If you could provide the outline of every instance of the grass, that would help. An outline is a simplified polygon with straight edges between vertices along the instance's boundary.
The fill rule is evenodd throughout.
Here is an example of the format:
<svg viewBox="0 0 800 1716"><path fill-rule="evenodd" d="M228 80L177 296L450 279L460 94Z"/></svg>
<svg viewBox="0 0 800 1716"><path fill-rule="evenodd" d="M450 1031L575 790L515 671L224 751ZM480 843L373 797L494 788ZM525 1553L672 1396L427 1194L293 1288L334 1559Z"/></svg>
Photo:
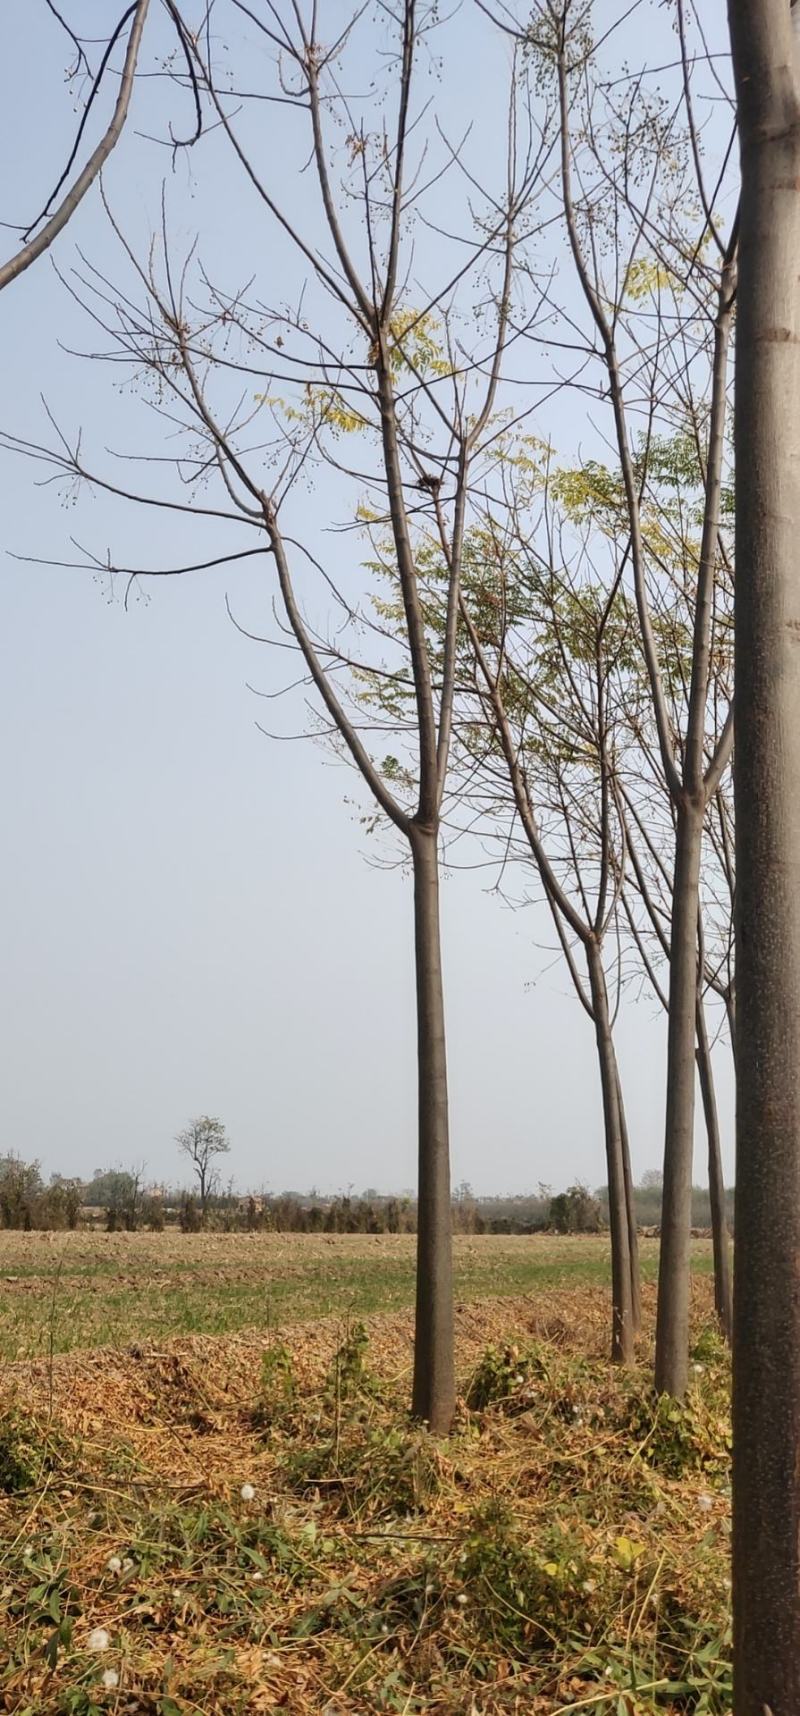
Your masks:
<svg viewBox="0 0 800 1716"><path fill-rule="evenodd" d="M411 1323L404 1311L360 1322L336 1317L262 1334L194 1337L122 1352L85 1352L6 1368L0 1422L0 1706L30 1716L278 1716L350 1716L387 1711L413 1716L568 1716L730 1716L728 1361L711 1323L709 1283L695 1283L693 1390L682 1408L653 1398L645 1368L624 1375L607 1364L608 1293L572 1279L572 1286L540 1285L535 1295L462 1305L457 1318L461 1398L452 1438L438 1443L407 1418ZM654 1291L645 1287L650 1332Z"/></svg>
<svg viewBox="0 0 800 1716"><path fill-rule="evenodd" d="M414 1236L195 1235L78 1233L59 1235L28 1235L0 1232L0 1357L13 1360L75 1350L190 1334L222 1334L334 1314L361 1317L412 1306L414 1293ZM455 1241L456 1291L463 1301L607 1283L611 1277L607 1238L460 1236ZM655 1278L657 1242L642 1241L642 1269L646 1281ZM694 1268L701 1275L711 1269L710 1242L694 1241Z"/></svg>

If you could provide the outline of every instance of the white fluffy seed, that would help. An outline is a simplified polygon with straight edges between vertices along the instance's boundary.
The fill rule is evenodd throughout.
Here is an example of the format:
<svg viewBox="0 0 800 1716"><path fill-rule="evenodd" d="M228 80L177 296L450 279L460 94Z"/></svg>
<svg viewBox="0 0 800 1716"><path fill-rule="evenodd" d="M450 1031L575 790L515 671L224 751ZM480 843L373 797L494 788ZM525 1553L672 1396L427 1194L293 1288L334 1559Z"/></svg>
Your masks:
<svg viewBox="0 0 800 1716"><path fill-rule="evenodd" d="M92 1652L100 1653L108 1649L110 1644L110 1636L107 1630L101 1627L92 1630L89 1635L87 1642L87 1649Z"/></svg>
<svg viewBox="0 0 800 1716"><path fill-rule="evenodd" d="M249 1483L244 1483L241 1487L240 1494L242 1501L249 1502L255 1499L255 1489L253 1485Z"/></svg>

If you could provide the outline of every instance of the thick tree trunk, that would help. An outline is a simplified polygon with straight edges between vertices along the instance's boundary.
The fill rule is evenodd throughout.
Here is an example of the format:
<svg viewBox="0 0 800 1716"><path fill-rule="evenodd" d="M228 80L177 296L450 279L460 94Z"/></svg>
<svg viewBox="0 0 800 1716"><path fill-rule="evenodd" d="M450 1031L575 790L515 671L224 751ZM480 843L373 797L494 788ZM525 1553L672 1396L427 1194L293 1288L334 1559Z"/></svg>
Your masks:
<svg viewBox="0 0 800 1716"><path fill-rule="evenodd" d="M634 1332L638 1333L641 1327L642 1316L640 1267L639 1262L638 1227L626 1113L615 1048L614 1053L622 1151L629 1243L629 1253L631 1284L631 1310Z"/></svg>
<svg viewBox="0 0 800 1716"><path fill-rule="evenodd" d="M619 1079L611 1029L609 1005L601 952L594 942L585 945L601 1078L609 1196L609 1215L612 1261L612 1360L625 1364L633 1363L635 1334L631 1298L631 1273L628 1218L619 1096Z"/></svg>
<svg viewBox="0 0 800 1716"><path fill-rule="evenodd" d="M787 0L729 0L742 166L735 417L736 512L735 703L737 1106L733 1371L733 1563L735 1716L796 1716L800 1706L800 562L800 51Z"/></svg>
<svg viewBox="0 0 800 1716"><path fill-rule="evenodd" d="M684 798L678 803L670 955L666 1125L656 1339L655 1385L658 1392L682 1397L688 1381L691 1197L694 1142L695 1093L695 1017L697 982L697 926L704 809Z"/></svg>
<svg viewBox="0 0 800 1716"><path fill-rule="evenodd" d="M414 826L411 843L414 877L415 938L418 1044L418 1221L415 1342L412 1411L438 1434L449 1433L455 1402L451 1203L446 1046L440 934L438 832Z"/></svg>
<svg viewBox="0 0 800 1716"><path fill-rule="evenodd" d="M730 1342L732 1334L732 1286L730 1240L727 1219L724 1178L722 1164L719 1122L710 1046L702 998L697 998L697 1061L708 1141L708 1170L713 1244L715 1309L725 1339Z"/></svg>

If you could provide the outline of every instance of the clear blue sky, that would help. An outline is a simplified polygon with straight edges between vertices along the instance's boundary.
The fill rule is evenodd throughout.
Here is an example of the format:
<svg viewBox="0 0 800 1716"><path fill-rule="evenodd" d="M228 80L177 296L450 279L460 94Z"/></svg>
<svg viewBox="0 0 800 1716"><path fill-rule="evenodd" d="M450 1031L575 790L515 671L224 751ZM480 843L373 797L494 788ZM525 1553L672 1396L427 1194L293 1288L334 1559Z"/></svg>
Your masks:
<svg viewBox="0 0 800 1716"><path fill-rule="evenodd" d="M150 587L150 600L125 608L87 574L18 564L13 552L71 558L70 534L98 551L153 565L182 555L182 525L84 494L69 502L22 461L0 457L2 649L0 712L4 829L0 847L1 1149L40 1159L46 1171L81 1172L144 1159L155 1179L178 1171L173 1134L195 1112L220 1114L232 1138L231 1168L240 1186L410 1187L415 1173L415 1074L409 878L368 864L352 776L312 744L271 744L255 728L261 712L246 685L270 683L268 653L240 637L226 615L225 594L253 625L270 599L263 578L244 566ZM455 873L446 879L443 904L452 1102L453 1173L486 1193L604 1179L600 1101L591 1030L550 947L549 921L539 906L513 913L487 892L489 876ZM100 343L45 259L0 297L1 426L32 439L45 438L41 393L68 434L82 427L86 447L145 448L151 424L143 403L113 388L114 376L63 349ZM231 278L246 277L263 258L251 214L219 141L210 141L205 163L170 159L142 134L164 129L164 84L149 79L138 88L132 122L106 174L115 212L137 238L151 230L165 172L174 229L185 242L200 229L204 256L223 257ZM3 175L3 219L20 222L42 204L76 119L64 81L65 47L40 0L30 0L9 19L0 82L0 159L17 167ZM662 1145L664 1029L654 1003L624 1004L619 1039L636 1171L659 1164ZM474 8L464 5L443 99L455 119L480 66L482 92L503 84L505 57ZM95 192L55 248L60 269L79 265L78 248L101 266L116 266L114 248ZM731 1082L726 1049L717 1056L726 1141L731 1135ZM154 70L164 25L155 8L146 68ZM96 21L99 8L85 0L70 15Z"/></svg>

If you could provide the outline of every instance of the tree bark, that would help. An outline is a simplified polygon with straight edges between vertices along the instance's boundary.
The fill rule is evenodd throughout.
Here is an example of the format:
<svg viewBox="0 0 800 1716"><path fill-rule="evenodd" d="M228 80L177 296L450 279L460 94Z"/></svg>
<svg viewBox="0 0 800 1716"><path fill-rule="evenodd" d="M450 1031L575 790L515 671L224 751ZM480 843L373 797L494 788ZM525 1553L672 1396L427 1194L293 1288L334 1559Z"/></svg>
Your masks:
<svg viewBox="0 0 800 1716"><path fill-rule="evenodd" d="M729 990L725 1001L726 1013L728 1024L731 1051L735 1074L737 1059L736 1052L737 1048L736 1039L736 992Z"/></svg>
<svg viewBox="0 0 800 1716"><path fill-rule="evenodd" d="M787 0L729 0L742 173L735 393L736 540L735 640L736 976L737 1130L733 1366L733 1582L735 1703L737 1716L796 1716L800 1703L800 583L798 572L800 529L800 51Z"/></svg>
<svg viewBox="0 0 800 1716"><path fill-rule="evenodd" d="M437 829L413 824L411 838L414 879L415 941L418 1045L418 1110L419 1114L418 1225L416 1293L416 1326L412 1410L435 1434L448 1434L455 1405L451 1195L450 1182L447 1068L439 901L440 885Z"/></svg>
<svg viewBox="0 0 800 1716"><path fill-rule="evenodd" d="M631 1287L631 1310L634 1333L638 1333L641 1327L642 1316L640 1267L639 1263L638 1226L630 1152L630 1145L626 1113L616 1053L611 1040L616 1072L617 1096L620 1124L627 1217Z"/></svg>
<svg viewBox="0 0 800 1716"><path fill-rule="evenodd" d="M730 1240L727 1219L724 1178L722 1164L719 1122L710 1046L702 997L697 998L697 1061L708 1142L708 1168L713 1247L715 1308L720 1327L727 1341L731 1340L733 1315Z"/></svg>
<svg viewBox="0 0 800 1716"><path fill-rule="evenodd" d="M609 1196L609 1216L612 1263L612 1334L611 1357L614 1362L629 1364L633 1362L635 1333L632 1307L629 1213L626 1189L619 1094L620 1085L611 1029L609 1005L601 950L594 941L585 944L601 1079Z"/></svg>
<svg viewBox="0 0 800 1716"><path fill-rule="evenodd" d="M656 1337L655 1385L658 1392L682 1398L688 1382L691 1199L694 1144L695 1090L695 1018L697 983L697 928L704 808L684 795L678 803L671 931L665 1151Z"/></svg>

